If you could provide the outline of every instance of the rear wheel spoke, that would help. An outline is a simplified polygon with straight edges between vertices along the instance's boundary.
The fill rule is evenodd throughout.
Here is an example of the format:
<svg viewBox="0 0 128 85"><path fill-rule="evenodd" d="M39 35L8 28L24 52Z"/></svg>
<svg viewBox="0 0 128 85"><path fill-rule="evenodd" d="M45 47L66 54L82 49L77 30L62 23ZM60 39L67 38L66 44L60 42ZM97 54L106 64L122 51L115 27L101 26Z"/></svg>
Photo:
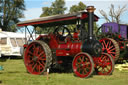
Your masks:
<svg viewBox="0 0 128 85"><path fill-rule="evenodd" d="M33 56L35 55L30 51L28 51L28 55L29 54Z"/></svg>
<svg viewBox="0 0 128 85"><path fill-rule="evenodd" d="M37 62L32 68L33 73L37 65Z"/></svg>
<svg viewBox="0 0 128 85"><path fill-rule="evenodd" d="M40 56L43 55L43 58L45 53L43 50L38 56L38 57L42 57Z"/></svg>
<svg viewBox="0 0 128 85"><path fill-rule="evenodd" d="M41 65L40 66L44 68L44 64L40 63L40 61L37 62Z"/></svg>

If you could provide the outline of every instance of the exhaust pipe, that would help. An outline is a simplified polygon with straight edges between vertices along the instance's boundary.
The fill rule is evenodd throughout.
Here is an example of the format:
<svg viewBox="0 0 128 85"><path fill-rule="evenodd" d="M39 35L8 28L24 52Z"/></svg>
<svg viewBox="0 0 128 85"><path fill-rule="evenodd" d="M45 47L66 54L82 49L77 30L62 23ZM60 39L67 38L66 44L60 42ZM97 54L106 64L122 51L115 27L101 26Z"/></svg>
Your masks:
<svg viewBox="0 0 128 85"><path fill-rule="evenodd" d="M88 36L89 40L92 40L93 38L93 27L94 17L94 13L95 9L94 6L88 6L86 10L87 10L89 16L88 17L88 21L89 19L88 24Z"/></svg>
<svg viewBox="0 0 128 85"><path fill-rule="evenodd" d="M94 6L89 6L87 7L88 17L88 39L84 41L83 45L82 46L82 52L86 52L90 54L92 56L98 57L101 56L102 51L102 47L101 43L97 40L95 38L93 34L93 30L94 16L94 10L95 10Z"/></svg>

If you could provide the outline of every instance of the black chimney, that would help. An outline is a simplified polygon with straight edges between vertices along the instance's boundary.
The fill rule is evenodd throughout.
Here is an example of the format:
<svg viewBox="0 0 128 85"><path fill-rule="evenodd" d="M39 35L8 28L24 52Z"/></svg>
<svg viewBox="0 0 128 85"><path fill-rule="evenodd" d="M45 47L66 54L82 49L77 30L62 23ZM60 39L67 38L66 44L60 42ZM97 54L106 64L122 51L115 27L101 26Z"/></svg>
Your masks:
<svg viewBox="0 0 128 85"><path fill-rule="evenodd" d="M95 10L94 6L88 6L86 10L87 10L89 16L88 17L88 21L89 19L88 24L88 37L91 41L93 38L93 28L94 16L94 10Z"/></svg>

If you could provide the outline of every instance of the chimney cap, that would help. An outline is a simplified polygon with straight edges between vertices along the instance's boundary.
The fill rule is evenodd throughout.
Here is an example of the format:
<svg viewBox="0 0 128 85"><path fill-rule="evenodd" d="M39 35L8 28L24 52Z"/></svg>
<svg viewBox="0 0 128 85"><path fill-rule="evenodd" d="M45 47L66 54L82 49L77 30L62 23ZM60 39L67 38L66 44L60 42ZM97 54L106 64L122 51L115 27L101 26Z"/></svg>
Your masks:
<svg viewBox="0 0 128 85"><path fill-rule="evenodd" d="M86 10L88 11L86 12L94 12L96 8L93 7L95 6L88 6Z"/></svg>

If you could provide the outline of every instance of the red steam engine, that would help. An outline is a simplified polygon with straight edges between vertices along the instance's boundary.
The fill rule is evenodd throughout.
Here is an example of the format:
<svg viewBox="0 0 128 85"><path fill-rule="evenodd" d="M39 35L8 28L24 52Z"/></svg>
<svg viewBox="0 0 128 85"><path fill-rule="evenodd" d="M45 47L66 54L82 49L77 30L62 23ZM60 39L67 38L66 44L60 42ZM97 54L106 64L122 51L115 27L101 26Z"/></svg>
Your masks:
<svg viewBox="0 0 128 85"><path fill-rule="evenodd" d="M112 74L114 67L114 62L112 58L109 54L105 53L102 52L102 47L101 43L97 40L96 39L93 34L93 22L98 20L98 17L93 13L95 9L93 6L88 6L87 8L87 12L84 11L71 14L60 15L56 15L47 17L43 17L38 19L28 20L29 21L20 22L16 25L21 26L25 26L27 30L28 28L26 27L30 25L34 26L35 30L38 25L40 28L45 29L45 27L55 27L55 31L46 35L39 35L39 37L35 40L28 44L27 42L24 46L24 62L28 72L32 74L41 74L45 72L48 68L52 69L53 67L58 65L66 67L69 65L72 65L72 68L75 75L79 77L84 78L89 77L95 70L97 74L102 75L107 75ZM71 25L72 24L76 24L76 32L75 30L72 34L69 29L67 25ZM88 23L88 32L85 32L85 23Z"/></svg>

